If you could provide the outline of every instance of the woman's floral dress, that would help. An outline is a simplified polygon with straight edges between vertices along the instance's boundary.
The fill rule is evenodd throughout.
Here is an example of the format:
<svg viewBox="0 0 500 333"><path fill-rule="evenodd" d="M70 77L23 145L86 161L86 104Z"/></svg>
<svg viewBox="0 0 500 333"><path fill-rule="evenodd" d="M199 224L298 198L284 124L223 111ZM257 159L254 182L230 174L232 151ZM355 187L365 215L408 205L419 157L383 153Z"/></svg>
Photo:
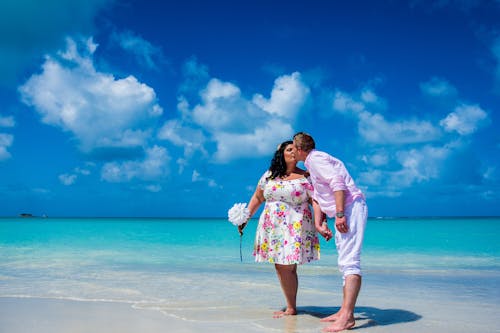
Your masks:
<svg viewBox="0 0 500 333"><path fill-rule="evenodd" d="M309 205L309 200L312 196L313 188L308 179L304 177L292 180L266 179L269 175L269 170L260 178L259 185L263 191L266 202L258 223L254 247L255 262L268 262L278 264L301 264L319 259L320 245Z"/></svg>

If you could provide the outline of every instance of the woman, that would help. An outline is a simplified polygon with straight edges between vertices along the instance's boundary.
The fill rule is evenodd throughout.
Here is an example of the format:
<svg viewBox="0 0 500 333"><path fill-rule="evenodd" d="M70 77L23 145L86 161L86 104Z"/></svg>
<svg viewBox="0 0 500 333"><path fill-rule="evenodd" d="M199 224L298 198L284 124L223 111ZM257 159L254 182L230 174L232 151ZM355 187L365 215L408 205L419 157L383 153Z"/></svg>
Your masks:
<svg viewBox="0 0 500 333"><path fill-rule="evenodd" d="M248 206L251 216L257 211L261 203L266 202L258 223L254 247L254 254L256 262L269 262L274 264L286 301L286 310L274 312L276 318L286 315L297 315L296 300L298 286L297 265L319 259L319 242L309 205L313 204L316 215L321 214L320 209L316 210L317 204L313 203L312 196L313 188L306 176L306 172L296 166L294 141L286 141L279 145L271 162L270 168L261 178ZM326 234L329 230L327 225L318 227L319 231ZM246 223L238 227L241 234Z"/></svg>

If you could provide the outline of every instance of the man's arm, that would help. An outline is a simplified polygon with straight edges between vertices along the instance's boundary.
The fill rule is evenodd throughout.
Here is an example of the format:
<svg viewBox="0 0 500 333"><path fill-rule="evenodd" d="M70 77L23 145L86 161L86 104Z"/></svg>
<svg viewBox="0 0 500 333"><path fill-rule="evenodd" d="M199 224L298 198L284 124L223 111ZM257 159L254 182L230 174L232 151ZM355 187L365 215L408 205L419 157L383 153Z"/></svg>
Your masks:
<svg viewBox="0 0 500 333"><path fill-rule="evenodd" d="M334 191L335 202L336 204L336 209L335 226L339 232L344 233L348 232L347 217L344 215L345 193L342 189L338 191Z"/></svg>

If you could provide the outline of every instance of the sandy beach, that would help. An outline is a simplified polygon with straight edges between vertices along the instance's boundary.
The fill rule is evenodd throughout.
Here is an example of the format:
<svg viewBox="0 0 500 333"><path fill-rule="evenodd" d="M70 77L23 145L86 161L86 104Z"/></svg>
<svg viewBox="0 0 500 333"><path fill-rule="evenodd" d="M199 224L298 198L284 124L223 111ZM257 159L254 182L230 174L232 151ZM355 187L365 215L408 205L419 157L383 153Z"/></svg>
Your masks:
<svg viewBox="0 0 500 333"><path fill-rule="evenodd" d="M176 332L180 333L209 332L237 332L241 333L272 332L296 333L303 332L320 332L327 324L319 322L320 318L338 309L334 306L321 305L299 306L299 315L276 319L271 317L272 309L264 307L261 309L244 307L244 298L239 308L235 306L207 308L170 308L166 306L159 308L142 308L140 304L100 301L84 301L36 298L16 298L6 297L0 299L0 331L8 333L23 333L27 332L48 333L86 332L105 333L121 333L144 332L153 333ZM360 306L356 307L357 332L385 333L400 332L414 333L431 332L449 333L482 332L500 332L500 319L498 319L498 307L476 304L439 301L431 295L429 303L424 293L401 305L402 299L388 295L367 295L360 297Z"/></svg>

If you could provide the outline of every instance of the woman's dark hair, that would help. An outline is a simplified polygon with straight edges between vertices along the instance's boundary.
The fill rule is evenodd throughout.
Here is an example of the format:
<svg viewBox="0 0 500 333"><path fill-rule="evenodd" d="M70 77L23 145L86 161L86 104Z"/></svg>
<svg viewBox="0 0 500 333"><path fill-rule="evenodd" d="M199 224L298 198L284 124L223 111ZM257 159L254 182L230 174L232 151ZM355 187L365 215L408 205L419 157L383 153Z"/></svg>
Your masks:
<svg viewBox="0 0 500 333"><path fill-rule="evenodd" d="M273 179L286 175L286 170L287 168L284 156L284 151L288 145L293 144L293 141L289 140L281 143L278 147L271 161L271 166L270 164L269 170L272 174L267 178L269 179Z"/></svg>

